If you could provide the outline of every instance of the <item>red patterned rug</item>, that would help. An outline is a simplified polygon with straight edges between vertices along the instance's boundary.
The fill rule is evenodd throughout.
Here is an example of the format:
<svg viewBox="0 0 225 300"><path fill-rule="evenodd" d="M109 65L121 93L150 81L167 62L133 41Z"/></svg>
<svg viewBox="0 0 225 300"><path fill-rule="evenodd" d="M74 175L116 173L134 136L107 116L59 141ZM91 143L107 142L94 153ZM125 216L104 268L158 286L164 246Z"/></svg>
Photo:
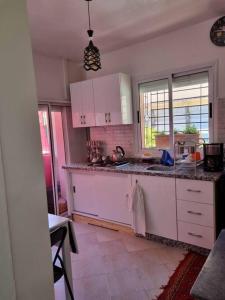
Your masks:
<svg viewBox="0 0 225 300"><path fill-rule="evenodd" d="M171 276L167 285L163 287L163 291L157 298L157 300L194 300L194 298L190 296L190 291L202 267L205 262L207 257L193 252L189 252L181 262L177 268L172 276Z"/></svg>

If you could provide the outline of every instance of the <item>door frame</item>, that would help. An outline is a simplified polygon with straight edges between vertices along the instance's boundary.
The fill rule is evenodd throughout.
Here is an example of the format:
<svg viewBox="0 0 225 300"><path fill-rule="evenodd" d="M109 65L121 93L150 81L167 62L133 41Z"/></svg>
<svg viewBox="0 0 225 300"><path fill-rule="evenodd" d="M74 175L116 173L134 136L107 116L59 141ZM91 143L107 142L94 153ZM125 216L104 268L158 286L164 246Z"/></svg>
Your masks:
<svg viewBox="0 0 225 300"><path fill-rule="evenodd" d="M57 179L55 173L55 154L54 141L53 128L52 123L51 112L56 111L61 111L62 115L62 123L63 135L65 154L65 163L68 163L69 157L68 151L67 148L68 141L66 133L67 128L66 123L67 122L66 117L66 113L65 109L69 107L70 108L71 108L71 104L67 102L42 101L38 101L38 111L40 107L45 108L46 108L48 112L48 119L50 134L51 144L50 142L51 150L51 158L52 166L51 164L52 176L53 183L55 212L58 216L59 214L58 200L57 185ZM69 213L69 201L67 198L67 207Z"/></svg>
<svg viewBox="0 0 225 300"><path fill-rule="evenodd" d="M53 191L54 203L54 213L58 215L58 207L57 203L58 199L56 191L56 187L55 183L56 183L55 173L54 166L55 164L54 151L53 132L52 127L51 114L50 105L48 104L38 104L38 111L46 111L48 115L48 123L50 140L51 158L51 170Z"/></svg>

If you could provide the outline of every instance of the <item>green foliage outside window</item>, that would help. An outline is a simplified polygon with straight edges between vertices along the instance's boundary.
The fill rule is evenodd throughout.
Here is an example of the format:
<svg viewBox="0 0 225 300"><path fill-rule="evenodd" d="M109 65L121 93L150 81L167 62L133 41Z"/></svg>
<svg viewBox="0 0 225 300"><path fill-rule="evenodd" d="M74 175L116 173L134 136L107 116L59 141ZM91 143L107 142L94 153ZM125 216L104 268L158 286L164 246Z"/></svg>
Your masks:
<svg viewBox="0 0 225 300"><path fill-rule="evenodd" d="M185 134L198 134L199 132L195 125L193 124L191 125L187 125L183 132Z"/></svg>
<svg viewBox="0 0 225 300"><path fill-rule="evenodd" d="M144 132L145 140L145 147L148 148L154 147L156 146L155 141L155 136L158 134L157 131L151 128L147 127L145 127L145 134Z"/></svg>

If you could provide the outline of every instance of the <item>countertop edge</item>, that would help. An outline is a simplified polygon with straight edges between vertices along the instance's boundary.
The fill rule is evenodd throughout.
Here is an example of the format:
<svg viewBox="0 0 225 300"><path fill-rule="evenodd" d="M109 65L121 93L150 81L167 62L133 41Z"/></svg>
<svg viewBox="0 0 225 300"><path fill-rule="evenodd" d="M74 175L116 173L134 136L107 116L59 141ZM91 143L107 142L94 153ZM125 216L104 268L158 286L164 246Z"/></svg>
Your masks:
<svg viewBox="0 0 225 300"><path fill-rule="evenodd" d="M183 171L178 172L174 171L168 172L152 171L142 170L128 170L120 168L116 168L98 167L83 165L79 165L73 164L75 165L64 165L62 168L69 171L77 170L81 171L102 172L111 173L128 174L135 175L154 176L172 178L186 179L207 181L216 182L218 181L222 174L215 173L211 173L210 175L201 174L197 174L179 173Z"/></svg>

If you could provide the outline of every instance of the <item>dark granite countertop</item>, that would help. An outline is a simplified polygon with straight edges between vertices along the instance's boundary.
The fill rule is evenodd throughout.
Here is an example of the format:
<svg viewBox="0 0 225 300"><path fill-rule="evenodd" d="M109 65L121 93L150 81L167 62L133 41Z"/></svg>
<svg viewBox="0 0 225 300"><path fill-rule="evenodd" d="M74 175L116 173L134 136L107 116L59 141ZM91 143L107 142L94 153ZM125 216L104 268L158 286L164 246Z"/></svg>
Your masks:
<svg viewBox="0 0 225 300"><path fill-rule="evenodd" d="M121 166L117 167L113 166L106 167L98 166L88 166L88 163L77 163L73 164L69 164L62 167L70 171L77 170L104 172L122 173L127 174L144 175L153 176L170 177L188 179L198 180L211 181L217 181L221 176L223 172L205 172L202 167L198 167L196 170L185 167L179 167L175 170L164 171L160 171L146 170L150 165L146 163L131 163Z"/></svg>
<svg viewBox="0 0 225 300"><path fill-rule="evenodd" d="M224 286L225 276L225 230L222 230L212 250L195 282L191 290L191 295L197 300L225 300L225 284Z"/></svg>

